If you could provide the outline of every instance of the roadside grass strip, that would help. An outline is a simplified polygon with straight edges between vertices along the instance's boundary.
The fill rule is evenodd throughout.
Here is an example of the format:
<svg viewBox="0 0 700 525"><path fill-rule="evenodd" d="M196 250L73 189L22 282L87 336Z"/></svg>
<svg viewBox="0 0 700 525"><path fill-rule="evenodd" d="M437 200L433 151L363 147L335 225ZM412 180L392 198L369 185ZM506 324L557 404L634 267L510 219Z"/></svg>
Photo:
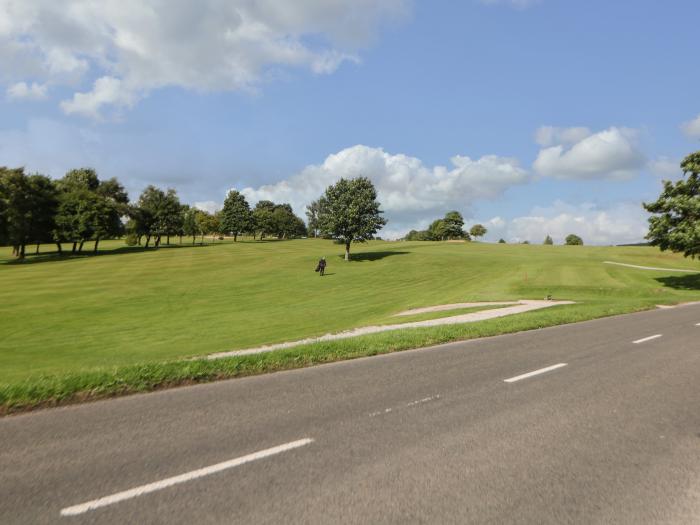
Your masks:
<svg viewBox="0 0 700 525"><path fill-rule="evenodd" d="M10 383L0 383L0 415L4 415L38 409L164 389L306 367L327 363L438 345L446 343L519 332L626 313L632 310L647 310L655 307L652 302L637 308L623 303L614 306L589 303L528 312L513 316L492 319L477 323L458 324L390 331L340 340L322 341L276 351L211 360L204 358L97 368L72 373L31 376L24 380Z"/></svg>
<svg viewBox="0 0 700 525"><path fill-rule="evenodd" d="M255 461L308 445L314 441L311 437L280 445L206 467L137 487L83 503L65 508L60 511L60 516L74 516L157 491L179 484L187 482Z"/></svg>
<svg viewBox="0 0 700 525"><path fill-rule="evenodd" d="M563 367L567 366L567 363L560 363L555 365L554 365L523 374L513 377L504 380L504 382L509 383L515 382L535 376L549 372Z"/></svg>

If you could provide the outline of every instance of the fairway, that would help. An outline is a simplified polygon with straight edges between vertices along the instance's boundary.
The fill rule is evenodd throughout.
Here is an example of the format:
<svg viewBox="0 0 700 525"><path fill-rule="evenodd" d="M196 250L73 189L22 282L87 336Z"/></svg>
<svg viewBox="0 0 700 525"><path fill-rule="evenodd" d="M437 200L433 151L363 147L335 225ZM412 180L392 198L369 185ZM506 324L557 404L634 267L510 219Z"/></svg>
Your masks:
<svg viewBox="0 0 700 525"><path fill-rule="evenodd" d="M0 311L0 382L11 383L33 376L85 371L103 367L171 360L322 335L361 326L391 322L394 314L411 308L468 301L501 301L545 298L577 301L576 305L556 307L577 313L572 319L587 318L700 299L700 275L642 270L602 263L607 260L649 266L700 270L699 263L649 247L602 247L503 245L476 243L390 242L374 241L353 247L354 260L346 264L342 259L343 247L326 240L305 239L288 241L218 243L201 246L180 245L145 251L125 247L121 241L104 242L101 255L12 264L8 248L0 251L0 285L4 295ZM321 278L313 270L320 255L328 257L327 275Z"/></svg>

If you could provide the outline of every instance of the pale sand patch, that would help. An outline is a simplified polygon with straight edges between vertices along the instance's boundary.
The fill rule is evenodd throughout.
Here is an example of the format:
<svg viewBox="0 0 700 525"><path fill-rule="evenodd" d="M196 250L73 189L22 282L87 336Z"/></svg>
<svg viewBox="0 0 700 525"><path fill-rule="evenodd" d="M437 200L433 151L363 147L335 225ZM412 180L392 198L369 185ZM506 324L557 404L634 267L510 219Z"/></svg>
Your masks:
<svg viewBox="0 0 700 525"><path fill-rule="evenodd" d="M604 261L603 264L607 264L616 265L620 266L646 270L665 271L675 272L694 273L700 272L700 270L680 269L668 268L652 267L635 265L623 263L608 261Z"/></svg>
<svg viewBox="0 0 700 525"><path fill-rule="evenodd" d="M228 357L263 353L281 349L285 349L305 344L326 341L335 340L388 331L403 329L469 323L491 319L562 305L575 304L571 301L527 300L522 300L507 307L442 318L391 325L373 326L362 327L343 332L289 342L268 345L255 348L230 351L211 354L205 358L210 360ZM475 306L494 304L495 303L465 303Z"/></svg>

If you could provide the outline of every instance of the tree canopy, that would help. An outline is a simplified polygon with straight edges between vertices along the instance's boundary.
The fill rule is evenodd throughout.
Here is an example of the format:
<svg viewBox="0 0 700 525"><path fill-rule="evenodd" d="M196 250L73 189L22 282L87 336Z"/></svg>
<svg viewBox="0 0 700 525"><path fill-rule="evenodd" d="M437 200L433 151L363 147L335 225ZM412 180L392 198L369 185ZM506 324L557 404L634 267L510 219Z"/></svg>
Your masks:
<svg viewBox="0 0 700 525"><path fill-rule="evenodd" d="M544 240L543 243L545 245L554 245L552 237L549 235L547 235Z"/></svg>
<svg viewBox="0 0 700 525"><path fill-rule="evenodd" d="M662 250L669 250L677 252L682 252L685 256L694 258L700 255L700 151L688 155L680 164L684 178L676 182L663 181L663 189L659 197L655 202L643 204L644 208L653 215L649 219L650 228L647 237L651 244L657 246Z"/></svg>
<svg viewBox="0 0 700 525"><path fill-rule="evenodd" d="M335 184L328 187L320 200L320 208L318 218L319 227L321 232L327 234L340 241L345 245L345 261L350 259L350 246L352 242L364 242L371 239L387 222L383 216L374 186L368 178L360 177L352 179L346 179L342 178Z"/></svg>
<svg viewBox="0 0 700 525"><path fill-rule="evenodd" d="M251 224L252 216L250 207L244 196L236 190L231 190L227 195L221 213L221 227L225 233L234 235L234 242L237 241L238 235L249 229Z"/></svg>
<svg viewBox="0 0 700 525"><path fill-rule="evenodd" d="M484 236L487 232L487 230L483 225L479 224L475 224L470 230L469 232L472 237L477 238Z"/></svg>
<svg viewBox="0 0 700 525"><path fill-rule="evenodd" d="M575 234L569 234L565 239L565 244L568 245L582 245L584 244L583 239L579 236Z"/></svg>

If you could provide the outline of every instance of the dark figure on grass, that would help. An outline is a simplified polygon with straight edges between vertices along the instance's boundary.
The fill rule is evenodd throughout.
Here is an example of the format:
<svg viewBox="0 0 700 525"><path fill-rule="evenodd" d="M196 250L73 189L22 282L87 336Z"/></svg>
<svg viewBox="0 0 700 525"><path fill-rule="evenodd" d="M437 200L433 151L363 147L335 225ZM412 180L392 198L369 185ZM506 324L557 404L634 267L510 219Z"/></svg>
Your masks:
<svg viewBox="0 0 700 525"><path fill-rule="evenodd" d="M326 262L325 257L322 257L318 262L318 264L315 270L315 271L320 273L318 275L323 276L325 271L326 266Z"/></svg>

